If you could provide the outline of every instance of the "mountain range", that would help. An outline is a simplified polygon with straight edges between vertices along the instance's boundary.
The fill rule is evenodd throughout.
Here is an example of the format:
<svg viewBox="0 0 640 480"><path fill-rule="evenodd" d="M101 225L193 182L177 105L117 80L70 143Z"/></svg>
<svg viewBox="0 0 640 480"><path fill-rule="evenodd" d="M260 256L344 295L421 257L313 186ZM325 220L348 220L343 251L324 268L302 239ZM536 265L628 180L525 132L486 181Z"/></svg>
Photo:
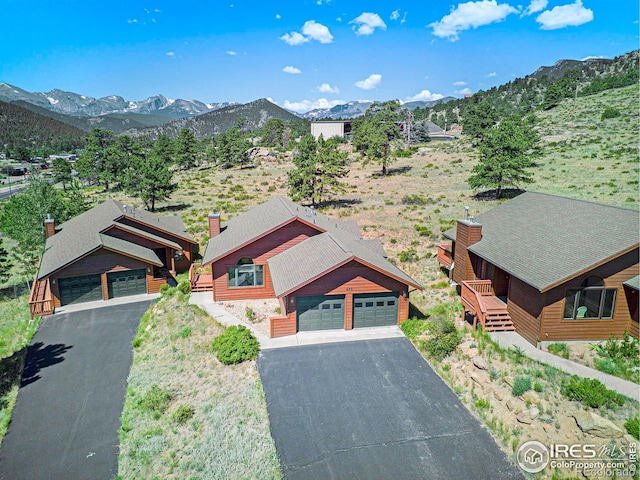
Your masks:
<svg viewBox="0 0 640 480"><path fill-rule="evenodd" d="M345 104L341 104L330 108L315 109L302 114L300 116L309 120L328 119L347 119L356 118L364 114L367 109L375 102L372 101L351 101ZM432 101L418 101L406 102L401 105L408 110L413 110L417 108L428 108L454 100L458 100L454 97L448 96L441 99Z"/></svg>

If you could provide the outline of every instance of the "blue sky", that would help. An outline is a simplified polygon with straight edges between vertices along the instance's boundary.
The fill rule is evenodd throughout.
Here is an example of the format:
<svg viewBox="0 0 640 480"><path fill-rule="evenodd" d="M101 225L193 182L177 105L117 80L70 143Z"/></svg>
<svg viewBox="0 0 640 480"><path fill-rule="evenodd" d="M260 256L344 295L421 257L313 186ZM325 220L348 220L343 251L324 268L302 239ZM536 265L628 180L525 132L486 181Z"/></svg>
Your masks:
<svg viewBox="0 0 640 480"><path fill-rule="evenodd" d="M211 1L137 0L103 2L68 0L48 1L0 0L1 35L0 48L0 81L31 91L47 91L56 88L95 97L119 95L129 100L139 100L160 93L170 98L187 98L210 102L248 102L265 96L280 105L300 112L353 100L430 100L449 95L458 96L505 83L563 58L581 59L592 56L610 58L639 48L638 0L567 0L486 0L462 2L427 1L378 1L310 0L263 2L244 0Z"/></svg>

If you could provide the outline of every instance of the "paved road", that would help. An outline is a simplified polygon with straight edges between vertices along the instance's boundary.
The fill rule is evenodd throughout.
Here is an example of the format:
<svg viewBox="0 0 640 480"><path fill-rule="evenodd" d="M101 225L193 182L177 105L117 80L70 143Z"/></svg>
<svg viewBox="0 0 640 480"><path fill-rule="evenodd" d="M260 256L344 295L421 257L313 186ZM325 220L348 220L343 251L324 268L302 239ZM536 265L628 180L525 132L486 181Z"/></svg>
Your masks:
<svg viewBox="0 0 640 480"><path fill-rule="evenodd" d="M26 184L15 184L17 185L13 185L10 189L7 185L7 187L0 188L0 200L7 199L8 199L24 190L27 186Z"/></svg>
<svg viewBox="0 0 640 480"><path fill-rule="evenodd" d="M261 352L257 363L265 392L272 434L285 476L291 480L350 479L383 480L395 478L406 480L417 479L470 479L479 480L524 479L523 475L505 456L488 433L422 358L406 338L272 349Z"/></svg>
<svg viewBox="0 0 640 480"><path fill-rule="evenodd" d="M126 389L126 381L132 360L132 343L140 318L150 305L150 301L56 315L46 318L36 334L28 351L20 389L10 425L0 449L0 480L90 479L112 479L116 475L120 420Z"/></svg>

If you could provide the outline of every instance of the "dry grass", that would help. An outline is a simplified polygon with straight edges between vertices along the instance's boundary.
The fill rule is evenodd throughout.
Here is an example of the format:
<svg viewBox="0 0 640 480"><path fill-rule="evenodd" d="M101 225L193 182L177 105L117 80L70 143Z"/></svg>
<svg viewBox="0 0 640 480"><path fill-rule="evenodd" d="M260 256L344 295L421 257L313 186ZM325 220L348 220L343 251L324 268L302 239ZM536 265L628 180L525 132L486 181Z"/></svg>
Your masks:
<svg viewBox="0 0 640 480"><path fill-rule="evenodd" d="M265 399L254 361L234 366L223 366L210 351L211 341L224 330L204 311L187 303L178 296L159 301L142 320L135 343L134 361L129 375L127 396L123 412L119 461L119 478L128 479L149 478L184 479L265 479L280 478L279 465L269 427ZM168 402L164 406L148 394L155 384L157 392L167 393ZM180 417L178 412L193 412Z"/></svg>

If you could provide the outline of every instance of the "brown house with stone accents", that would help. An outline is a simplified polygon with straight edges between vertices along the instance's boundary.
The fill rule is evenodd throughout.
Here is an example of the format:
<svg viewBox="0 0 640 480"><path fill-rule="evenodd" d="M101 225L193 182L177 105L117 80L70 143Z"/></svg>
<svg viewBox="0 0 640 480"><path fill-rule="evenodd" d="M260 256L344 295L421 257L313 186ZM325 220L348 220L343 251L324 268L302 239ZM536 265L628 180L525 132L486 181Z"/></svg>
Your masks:
<svg viewBox="0 0 640 480"><path fill-rule="evenodd" d="M638 211L541 193L527 192L477 217L467 216L444 234L452 243L438 247L438 260L441 267L449 270L451 279L458 284L465 313L487 330L515 330L534 345L555 341L605 340L612 335L620 339L625 333L638 337L638 314L640 217Z"/></svg>
<svg viewBox="0 0 640 480"><path fill-rule="evenodd" d="M380 241L363 239L355 222L330 219L308 208L297 205L282 197L276 197L221 225L219 214L213 213L208 217L210 238L203 259L203 266L210 266L212 275L208 277L214 301L242 299L278 298L281 314L270 318L272 337L284 336L307 330L346 329L388 325L397 325L408 317L410 291L422 288L418 283L388 261Z"/></svg>
<svg viewBox="0 0 640 480"><path fill-rule="evenodd" d="M157 216L145 210L128 207L114 200L109 200L58 226L52 218L45 221L46 243L33 286L30 301L32 317L54 313L55 308L69 304L147 293L157 293L162 285L175 281L173 277L176 273L188 270L197 251L197 243L185 230L181 219L176 216Z"/></svg>

